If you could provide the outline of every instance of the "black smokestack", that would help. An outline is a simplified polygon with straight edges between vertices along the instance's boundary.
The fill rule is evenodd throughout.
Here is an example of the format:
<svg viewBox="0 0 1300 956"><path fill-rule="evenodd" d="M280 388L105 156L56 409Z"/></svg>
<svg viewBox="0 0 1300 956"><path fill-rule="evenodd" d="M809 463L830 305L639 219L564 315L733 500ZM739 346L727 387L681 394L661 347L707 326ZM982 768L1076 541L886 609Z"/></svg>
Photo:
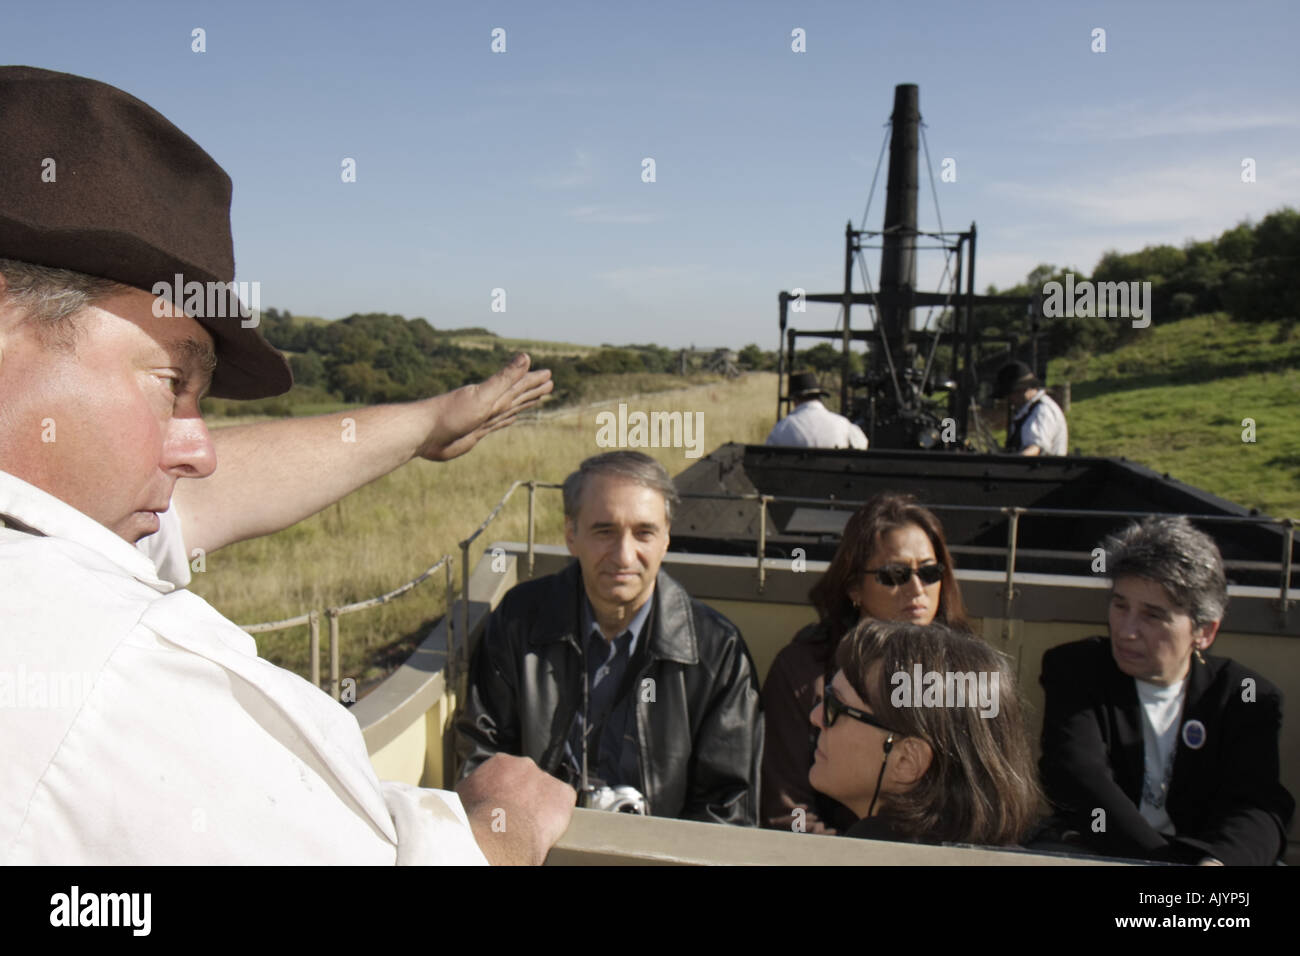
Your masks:
<svg viewBox="0 0 1300 956"><path fill-rule="evenodd" d="M915 84L896 85L891 125L890 162L887 184L880 285L880 292L906 294L913 292L916 284L915 236L917 225L919 114L919 87ZM901 346L910 326L911 308L888 306L882 308L881 320L892 350Z"/></svg>

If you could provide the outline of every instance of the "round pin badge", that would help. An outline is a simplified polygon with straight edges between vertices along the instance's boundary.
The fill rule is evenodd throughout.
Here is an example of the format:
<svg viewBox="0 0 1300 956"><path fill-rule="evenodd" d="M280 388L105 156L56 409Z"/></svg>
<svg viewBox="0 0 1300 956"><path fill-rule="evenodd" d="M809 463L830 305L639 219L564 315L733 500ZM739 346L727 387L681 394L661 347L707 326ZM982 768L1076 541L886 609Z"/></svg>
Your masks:
<svg viewBox="0 0 1300 956"><path fill-rule="evenodd" d="M1182 741L1189 749L1199 749L1204 745L1206 737L1206 727L1200 720L1191 719L1184 724L1182 730Z"/></svg>

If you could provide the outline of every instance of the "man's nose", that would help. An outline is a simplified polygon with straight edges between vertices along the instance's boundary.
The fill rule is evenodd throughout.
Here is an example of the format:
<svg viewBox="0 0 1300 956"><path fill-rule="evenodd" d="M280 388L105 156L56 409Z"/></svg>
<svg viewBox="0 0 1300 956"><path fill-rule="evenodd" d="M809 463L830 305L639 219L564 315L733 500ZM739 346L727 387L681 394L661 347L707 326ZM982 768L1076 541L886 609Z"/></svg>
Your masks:
<svg viewBox="0 0 1300 956"><path fill-rule="evenodd" d="M812 709L809 715L809 719L811 724L819 729L823 729L822 717L824 704L819 699Z"/></svg>
<svg viewBox="0 0 1300 956"><path fill-rule="evenodd" d="M626 568L634 566L636 562L636 541L632 532L628 531L618 537L616 549L616 557L621 567Z"/></svg>
<svg viewBox="0 0 1300 956"><path fill-rule="evenodd" d="M217 466L215 447L205 423L201 416L171 419L162 460L162 469L180 477L202 478L212 474Z"/></svg>

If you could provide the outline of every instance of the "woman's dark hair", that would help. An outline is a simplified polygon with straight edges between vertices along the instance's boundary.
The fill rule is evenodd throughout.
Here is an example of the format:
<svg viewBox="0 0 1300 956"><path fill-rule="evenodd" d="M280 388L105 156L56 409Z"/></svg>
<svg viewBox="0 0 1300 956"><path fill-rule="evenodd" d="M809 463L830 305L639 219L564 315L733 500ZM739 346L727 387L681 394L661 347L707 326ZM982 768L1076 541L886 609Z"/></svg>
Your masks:
<svg viewBox="0 0 1300 956"><path fill-rule="evenodd" d="M866 621L847 634L840 643L836 661L849 683L882 722L901 735L918 737L929 744L934 756L928 769L909 791L883 798L879 813L900 834L925 841L1004 845L1020 843L1037 819L1041 796L1015 677L1005 657L976 636L941 625L917 625L899 622ZM909 701L902 698L903 683L913 684L916 664L924 675L936 671L945 683L964 690L944 697L939 706L920 706L920 687ZM982 710L976 690L981 674L995 706Z"/></svg>
<svg viewBox="0 0 1300 956"><path fill-rule="evenodd" d="M846 522L839 546L827 570L809 592L809 597L830 634L833 645L858 622L859 614L848 594L849 588L861 580L883 535L910 525L919 526L929 538L937 562L944 566L936 621L960 630L970 629L941 524L931 511L917 503L912 495L884 492L873 497Z"/></svg>

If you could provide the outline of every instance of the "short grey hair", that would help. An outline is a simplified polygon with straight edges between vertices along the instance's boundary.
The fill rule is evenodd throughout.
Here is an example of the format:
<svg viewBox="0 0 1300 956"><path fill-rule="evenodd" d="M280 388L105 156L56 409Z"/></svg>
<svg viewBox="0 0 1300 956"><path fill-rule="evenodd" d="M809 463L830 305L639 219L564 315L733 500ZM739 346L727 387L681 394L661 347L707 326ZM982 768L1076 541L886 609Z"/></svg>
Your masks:
<svg viewBox="0 0 1300 956"><path fill-rule="evenodd" d="M0 258L0 274L4 279L3 300L13 303L25 316L25 321L32 322L39 341L46 347L69 351L75 349L81 326L72 318L81 310L130 288L113 280L91 276L68 270Z"/></svg>
<svg viewBox="0 0 1300 956"><path fill-rule="evenodd" d="M680 501L673 482L664 466L649 456L635 451L614 451L589 458L583 461L577 470L568 476L563 483L563 493L564 514L566 518L576 519L587 479L593 475L609 475L624 478L659 492L664 497L666 520L671 525L674 508Z"/></svg>
<svg viewBox="0 0 1300 956"><path fill-rule="evenodd" d="M1183 609L1198 627L1223 619L1228 601L1227 584L1221 555L1213 539L1198 529L1184 516L1151 516L1124 529L1104 542L1107 558L1107 570L1113 582L1124 577L1142 577L1160 584L1176 607Z"/></svg>

